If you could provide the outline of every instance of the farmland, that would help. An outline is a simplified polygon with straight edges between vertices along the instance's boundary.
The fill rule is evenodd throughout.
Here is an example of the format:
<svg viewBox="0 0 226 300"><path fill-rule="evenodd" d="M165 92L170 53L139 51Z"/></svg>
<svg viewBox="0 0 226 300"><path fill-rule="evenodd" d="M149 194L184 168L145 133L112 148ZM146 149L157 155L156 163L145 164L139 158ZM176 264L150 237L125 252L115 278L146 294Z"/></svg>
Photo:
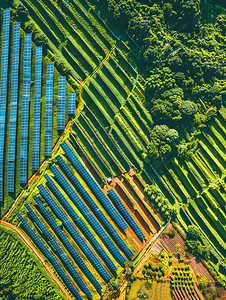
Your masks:
<svg viewBox="0 0 226 300"><path fill-rule="evenodd" d="M0 95L1 99L0 174L0 213L3 221L25 233L54 271L54 273L70 296L79 299L89 298L98 299L114 296L113 288L120 292L135 273L136 266L141 264L160 234L171 221L175 229L165 234L173 235L177 229L186 245L181 251L173 251L174 257L184 255L187 250L206 262L216 273L215 280L224 287L226 280L226 151L225 69L220 55L216 57L223 66L211 66L211 78L204 72L208 61L202 62L203 80L191 77L199 71L190 70L186 75L180 74L177 64L188 56L187 44L182 47L168 45L165 40L161 42L160 57L153 48L152 43L161 38L164 30L158 31L154 24L137 25L137 16L146 18L150 12L149 7L134 0L135 4L110 1L63 0L59 1L41 0L17 0L10 2L2 0L0 19L1 78ZM141 290L151 298L167 299L172 296L176 299L199 299L198 279L195 285L190 272L187 280L180 276L180 271L171 267L171 258L165 254L165 268L171 270L173 278L160 282L165 275L162 269L156 265L158 274L151 274L151 286L142 281L134 281L127 299L143 298ZM173 239L166 241L165 249L172 248ZM150 26L149 30L140 33L142 26ZM223 31L218 28L218 34L223 41ZM150 269L149 273L157 273L155 269ZM157 16L156 25L162 17ZM189 68L195 64L185 63ZM183 265L184 271L191 272ZM178 32L178 39L183 39ZM153 39L148 34L156 35ZM207 293L207 287L202 292Z"/></svg>

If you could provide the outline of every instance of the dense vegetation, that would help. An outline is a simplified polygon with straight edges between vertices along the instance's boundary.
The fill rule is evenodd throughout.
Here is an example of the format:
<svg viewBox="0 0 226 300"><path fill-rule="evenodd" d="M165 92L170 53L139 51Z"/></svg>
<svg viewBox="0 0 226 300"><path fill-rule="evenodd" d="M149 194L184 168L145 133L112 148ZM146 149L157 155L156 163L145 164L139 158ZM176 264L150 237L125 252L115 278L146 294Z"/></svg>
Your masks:
<svg viewBox="0 0 226 300"><path fill-rule="evenodd" d="M157 99L165 108L164 117L168 117L176 121L180 120L184 115L190 115L196 113L197 107L188 102L185 105L186 109L181 105L184 97L188 101L199 103L199 97L208 105L214 105L218 107L226 100L225 82L224 81L226 75L225 64L225 32L226 20L224 14L226 10L224 1L184 1L178 0L174 1L168 0L156 1L146 0L133 0L129 1L119 0L113 0L103 1L99 0L100 3L105 6L111 16L120 24L123 29L127 30L141 48L140 55L141 66L140 71L145 78L146 82L146 95L152 110L155 111L154 107ZM170 93L171 90L178 87L182 89L181 93ZM164 100L164 92L167 91L168 101L163 103L159 100ZM174 112L171 110L174 106Z"/></svg>
<svg viewBox="0 0 226 300"><path fill-rule="evenodd" d="M10 229L7 229L2 226L0 228L0 262L1 260L0 269L0 299L9 300L32 299L55 299L59 300L66 299L66 297L60 294L60 290L56 283L51 279L49 277L43 266L40 262L29 249L27 245Z"/></svg>
<svg viewBox="0 0 226 300"><path fill-rule="evenodd" d="M226 19L225 14L226 8L222 1L169 1L134 0L128 1L120 0L96 1L92 0L91 4L97 4L96 8L100 9L97 2L104 6L108 12L107 19L113 19L121 26L121 30L126 30L140 47L139 59L140 63L139 72L143 77L141 81L145 87L146 106L151 113L156 124L165 124L176 129L183 123L188 121L196 128L207 121L226 100L226 86L225 81L226 75L225 38ZM154 149L148 154L155 159L157 150L163 154L171 150L168 144L156 148L155 137L151 135L149 149ZM181 157L181 148L185 148L182 141L179 146L177 155ZM192 153L188 147L184 152L184 158L187 152Z"/></svg>

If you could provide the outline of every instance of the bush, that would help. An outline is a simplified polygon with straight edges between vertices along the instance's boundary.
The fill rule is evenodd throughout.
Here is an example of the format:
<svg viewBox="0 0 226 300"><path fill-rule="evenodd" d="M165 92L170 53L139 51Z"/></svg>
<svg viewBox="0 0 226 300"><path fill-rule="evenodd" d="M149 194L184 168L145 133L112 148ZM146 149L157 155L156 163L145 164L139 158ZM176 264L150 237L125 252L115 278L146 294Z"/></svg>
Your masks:
<svg viewBox="0 0 226 300"><path fill-rule="evenodd" d="M37 46L43 46L48 44L48 40L45 34L41 32L37 32L37 34L36 32L33 38L34 41Z"/></svg>
<svg viewBox="0 0 226 300"><path fill-rule="evenodd" d="M189 225L187 230L187 234L189 239L197 240L200 236L200 231L198 227L194 225Z"/></svg>
<svg viewBox="0 0 226 300"><path fill-rule="evenodd" d="M182 111L185 115L190 116L196 113L198 109L197 105L193 102L189 101L183 101L181 107Z"/></svg>
<svg viewBox="0 0 226 300"><path fill-rule="evenodd" d="M172 238L175 236L175 231L176 233L175 229L173 229L169 231L169 237Z"/></svg>

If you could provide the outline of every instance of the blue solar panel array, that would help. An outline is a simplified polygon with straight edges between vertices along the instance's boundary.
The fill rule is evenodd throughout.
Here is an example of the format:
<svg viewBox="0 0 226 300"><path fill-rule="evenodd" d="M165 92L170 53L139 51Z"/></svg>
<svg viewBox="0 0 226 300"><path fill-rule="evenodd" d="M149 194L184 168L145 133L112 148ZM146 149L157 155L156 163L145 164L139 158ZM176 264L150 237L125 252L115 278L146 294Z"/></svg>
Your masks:
<svg viewBox="0 0 226 300"><path fill-rule="evenodd" d="M59 84L58 101L58 130L63 130L65 126L65 101L66 83L66 77L60 77L59 80Z"/></svg>
<svg viewBox="0 0 226 300"><path fill-rule="evenodd" d="M78 171L90 187L99 200L106 210L111 216L121 229L124 230L128 228L129 227L106 196L92 177L84 167L72 150L66 142L62 142L61 146L67 156L73 165Z"/></svg>
<svg viewBox="0 0 226 300"><path fill-rule="evenodd" d="M7 82L8 70L9 48L9 42L10 20L10 8L6 8L8 9L4 9L3 33L2 51L1 72L0 93L0 201L3 201L3 160L4 150L5 130L5 120L6 112L7 90Z"/></svg>
<svg viewBox="0 0 226 300"><path fill-rule="evenodd" d="M114 191L115 190L111 189L107 191L109 192L108 193L111 197L117 207L125 219L136 234L140 240L144 239L145 237L145 236L141 230L128 211L121 201L120 199Z"/></svg>
<svg viewBox="0 0 226 300"><path fill-rule="evenodd" d="M46 221L47 219L48 223L50 223L52 227L58 235L61 241L69 252L79 267L86 276L95 287L98 290L102 289L102 287L90 271L86 265L83 261L78 253L69 241L61 229L56 223L49 212L46 209L40 200L37 196L35 196L33 197L37 204L40 210L44 216Z"/></svg>
<svg viewBox="0 0 226 300"><path fill-rule="evenodd" d="M34 102L34 107L33 128L33 141L32 162L32 169L33 171L37 171L39 169L40 163L39 159L40 155L40 128L41 108L41 87L42 67L42 46L38 47L36 47L35 68L35 81Z"/></svg>
<svg viewBox="0 0 226 300"><path fill-rule="evenodd" d="M53 266L57 272L63 280L66 285L72 293L76 298L78 300L83 300L83 299L75 288L62 269L59 265L54 257L50 252L39 238L26 221L19 212L18 214L17 212L17 216L22 223L24 227L28 233L37 245L39 248L44 254Z"/></svg>
<svg viewBox="0 0 226 300"><path fill-rule="evenodd" d="M82 211L87 220L99 236L102 239L106 246L112 254L118 261L122 263L126 261L126 260L118 250L113 243L103 228L100 224L92 214L90 214L90 211L79 197L74 198L73 196L72 200L78 208L81 212ZM57 160L60 161L60 165L65 173L71 180L73 183L78 181L77 180L77 179L73 173L63 160L61 156L57 156ZM97 207L98 210L100 210L98 207L86 191L85 191L91 199L91 201L94 202L95 209ZM79 190L81 192L83 188L80 187ZM78 182L79 184L75 184L76 188L80 183ZM58 169L54 165L53 169L54 168ZM88 205L90 201L88 198ZM124 243L124 247L126 246Z"/></svg>
<svg viewBox="0 0 226 300"><path fill-rule="evenodd" d="M28 142L28 138L29 116L29 112L30 92L31 70L31 34L25 34L24 55L24 60L23 81L23 88L22 105L21 138L20 160L20 183L27 183L27 158Z"/></svg>
<svg viewBox="0 0 226 300"><path fill-rule="evenodd" d="M20 44L20 23L14 23L13 38L13 54L12 61L11 94L10 115L9 136L9 140L8 163L8 192L14 192L14 186L15 166L15 162L16 140L16 126L17 122L18 88L18 84L19 66Z"/></svg>
<svg viewBox="0 0 226 300"><path fill-rule="evenodd" d="M59 155L56 157L60 165L60 166L67 176L68 176L75 186L83 196L85 198L86 202L96 214L98 218L101 222L103 224L104 228L106 228L113 238L117 243L117 244L123 251L128 257L133 256L133 252L129 249L120 236L112 225L98 206L85 189L70 169L64 161L62 157ZM116 258L120 261L119 257Z"/></svg>
<svg viewBox="0 0 226 300"><path fill-rule="evenodd" d="M49 193L41 183L39 186L38 184L38 188L42 196L47 202L49 204L56 215L62 222L77 244L87 257L92 263L102 278L106 281L110 280L112 278L111 277L96 257L79 233L63 212Z"/></svg>
<svg viewBox="0 0 226 300"><path fill-rule="evenodd" d="M76 102L76 95L74 94L69 94L68 110L68 114L74 115L75 114Z"/></svg>
<svg viewBox="0 0 226 300"><path fill-rule="evenodd" d="M46 89L46 99L45 118L45 156L51 156L52 152L52 123L53 103L53 81L54 67L54 63L49 63L51 64L47 64L47 70Z"/></svg>
<svg viewBox="0 0 226 300"><path fill-rule="evenodd" d="M76 224L86 237L98 253L106 263L112 271L115 271L117 268L93 235L83 221L78 215L51 179L47 174L45 176L51 189L56 196L61 202L64 206L70 215L76 223ZM58 170L56 166L52 166L51 170L60 184L62 188L66 191L69 196L80 211L96 232L98 222L91 213L90 211L81 200L75 192L59 170ZM101 233L105 236L102 237L107 239L107 236L103 229Z"/></svg>
<svg viewBox="0 0 226 300"><path fill-rule="evenodd" d="M37 225L41 230L44 235L51 243L62 260L69 270L71 274L83 292L89 297L93 296L85 284L83 280L78 273L72 264L54 238L43 224L36 214L35 213L31 208L27 202L25 205L30 215Z"/></svg>

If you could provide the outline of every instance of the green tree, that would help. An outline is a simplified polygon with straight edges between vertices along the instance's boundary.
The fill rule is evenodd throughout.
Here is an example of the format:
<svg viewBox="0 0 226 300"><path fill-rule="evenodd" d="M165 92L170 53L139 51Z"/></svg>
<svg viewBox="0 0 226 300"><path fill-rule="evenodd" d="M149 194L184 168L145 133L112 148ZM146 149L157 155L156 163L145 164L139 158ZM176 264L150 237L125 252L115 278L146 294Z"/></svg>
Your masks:
<svg viewBox="0 0 226 300"><path fill-rule="evenodd" d="M121 285L122 281L121 279L117 278L112 278L110 281L110 283L115 290L117 290L120 285Z"/></svg>
<svg viewBox="0 0 226 300"><path fill-rule="evenodd" d="M183 101L181 105L181 109L184 114L188 116L194 115L198 110L197 104L191 101Z"/></svg>
<svg viewBox="0 0 226 300"><path fill-rule="evenodd" d="M194 225L189 225L187 231L187 235L189 239L197 240L200 236L200 231L198 227Z"/></svg>

